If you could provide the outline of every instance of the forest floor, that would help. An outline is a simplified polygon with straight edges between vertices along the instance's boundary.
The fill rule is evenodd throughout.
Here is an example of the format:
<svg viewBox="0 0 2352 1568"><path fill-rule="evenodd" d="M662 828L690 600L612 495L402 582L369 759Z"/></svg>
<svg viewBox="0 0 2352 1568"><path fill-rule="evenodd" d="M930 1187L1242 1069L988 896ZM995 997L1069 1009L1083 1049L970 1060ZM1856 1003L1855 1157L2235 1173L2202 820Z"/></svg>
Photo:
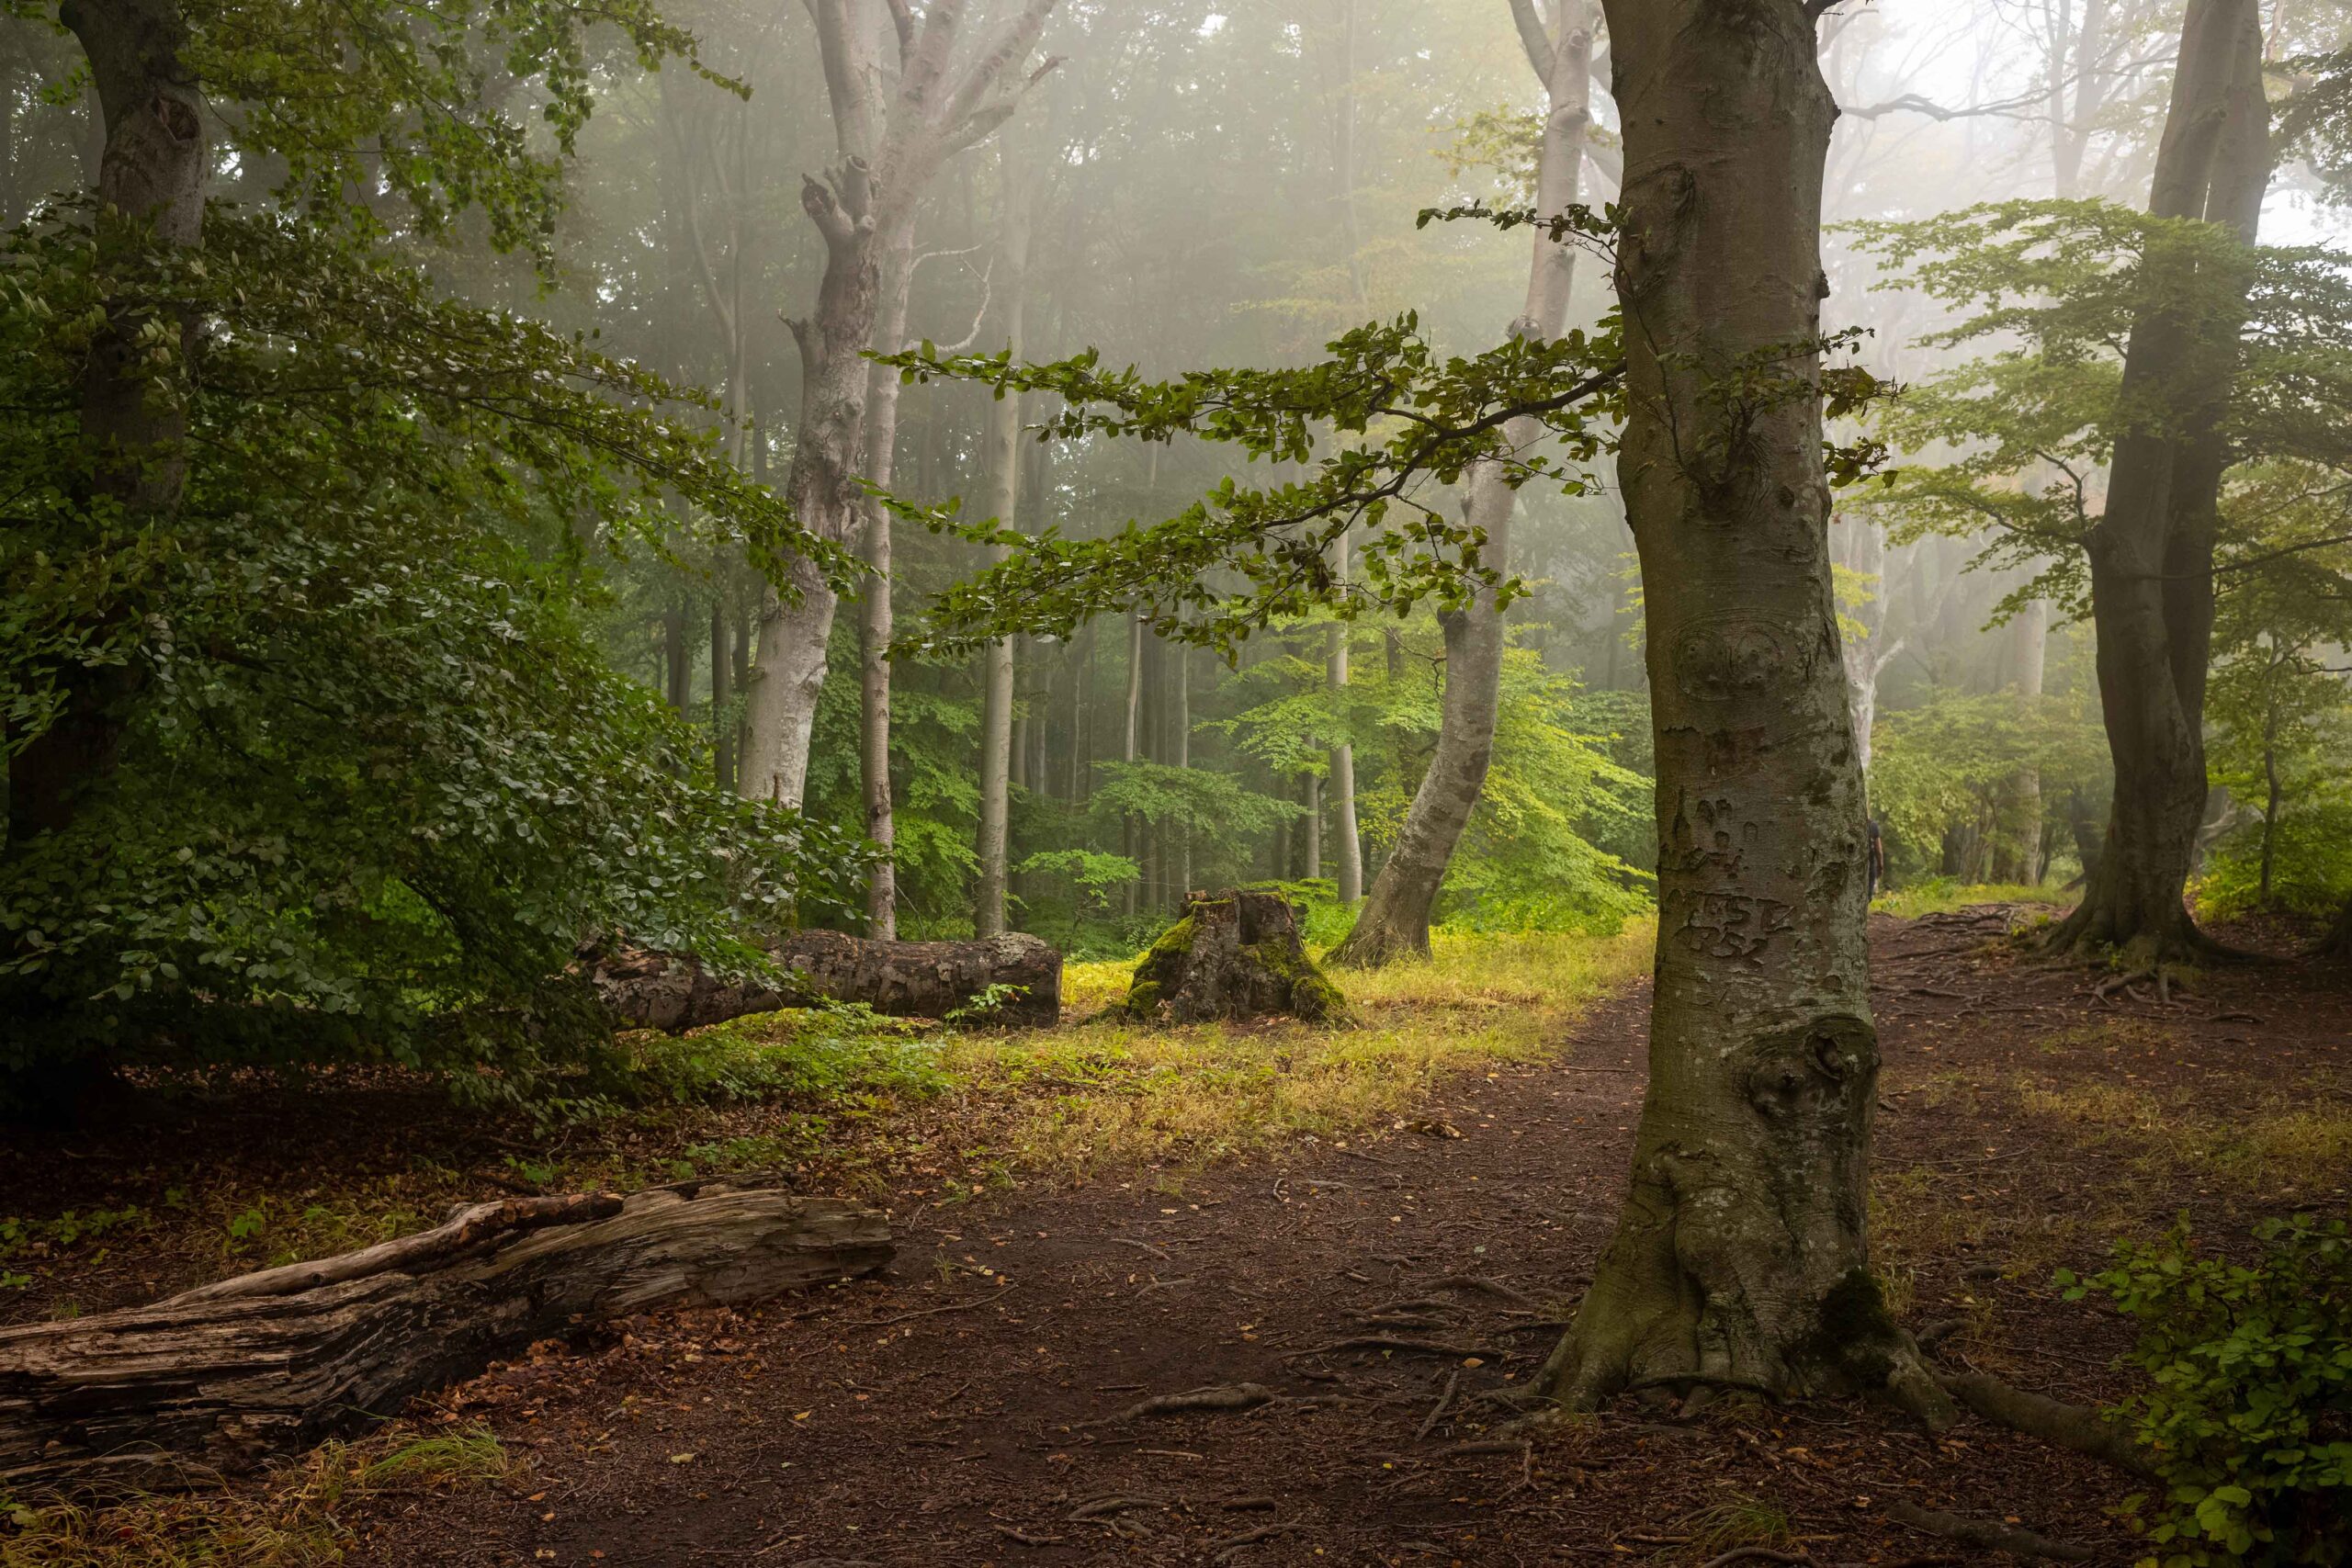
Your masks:
<svg viewBox="0 0 2352 1568"><path fill-rule="evenodd" d="M1619 992L1583 1011L1510 1000L1527 975L1454 977L1453 1047L1419 1046L1449 992L1394 993L1416 1028L1373 1016L1366 1040L1238 1030L1214 1042L1250 1059L1254 1122L1222 1137L1183 1060L1138 1059L1099 1025L993 1056L994 1083L1049 1077L1050 1100L995 1100L965 1088L856 1129L870 1157L822 1179L888 1201L899 1253L886 1273L752 1312L664 1314L535 1353L413 1408L401 1466L351 1469L339 1454L275 1483L307 1535L368 1564L1532 1564L1634 1558L1682 1568L1743 1545L1805 1552L1815 1563L1960 1562L1953 1546L1890 1520L1892 1500L2020 1523L2122 1563L2132 1551L2109 1511L2127 1487L2094 1465L1971 1420L1937 1439L1865 1404L1624 1409L1516 1442L1495 1402L1541 1365L1614 1222L1640 1100L1646 989L1624 951L1579 958L1577 986ZM2037 967L1995 939L2037 912L2006 906L1872 921L1875 1002L1884 1057L1873 1213L1883 1280L1907 1323L1958 1322L1939 1353L2073 1400L2114 1397L2126 1330L2111 1314L2063 1302L2051 1272L2099 1263L2112 1236L2157 1233L2186 1210L2202 1235L2226 1241L2262 1213L2343 1205L2352 1177L2352 977L2292 962L2212 971L2169 1007L2137 993L2100 1001L2084 972ZM81 1247L17 1289L10 1317L149 1295L206 1269L187 1245L206 1227L127 1223L119 1246ZM293 1168L319 1157L283 1106L240 1111L232 1098L207 1124L214 1140L249 1134ZM1252 1410L1120 1418L1146 1396L1241 1382L1273 1394ZM40 1551L0 1527L0 1563L107 1560L103 1515ZM35 1150L0 1166L0 1213L26 1205ZM537 1145L500 1166L510 1182L560 1175ZM368 1477L323 1514L322 1462ZM312 1230L389 1228L340 1199ZM1172 1121L1136 1110L1153 1080L1190 1111ZM271 1540L215 1562L315 1562ZM1322 1072L1315 1051L1368 1051L1373 1069ZM466 1173L429 1160L418 1207ZM648 1170L677 1157L675 1132L649 1134ZM2284 951L2283 935L2238 930L2235 940Z"/></svg>

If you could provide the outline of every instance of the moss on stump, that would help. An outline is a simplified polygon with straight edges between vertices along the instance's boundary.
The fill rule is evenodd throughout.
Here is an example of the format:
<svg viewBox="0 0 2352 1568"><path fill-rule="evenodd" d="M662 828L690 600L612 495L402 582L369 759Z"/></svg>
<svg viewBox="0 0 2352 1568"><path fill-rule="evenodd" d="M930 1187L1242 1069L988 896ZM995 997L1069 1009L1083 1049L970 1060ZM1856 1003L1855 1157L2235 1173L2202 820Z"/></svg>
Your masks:
<svg viewBox="0 0 2352 1568"><path fill-rule="evenodd" d="M1216 895L1195 894L1187 902L1183 916L1160 935L1137 966L1123 1011L1138 1021L1166 1017L1181 1023L1283 1015L1319 1023L1346 1023L1349 1015L1342 995L1305 953L1295 908L1282 893L1234 888Z"/></svg>

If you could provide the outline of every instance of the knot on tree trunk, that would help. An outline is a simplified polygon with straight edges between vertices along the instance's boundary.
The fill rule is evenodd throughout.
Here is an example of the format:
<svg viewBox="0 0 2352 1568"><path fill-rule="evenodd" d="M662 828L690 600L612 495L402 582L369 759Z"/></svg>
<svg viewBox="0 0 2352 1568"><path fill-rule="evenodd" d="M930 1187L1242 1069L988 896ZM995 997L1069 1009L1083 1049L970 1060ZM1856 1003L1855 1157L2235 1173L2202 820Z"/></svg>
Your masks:
<svg viewBox="0 0 2352 1568"><path fill-rule="evenodd" d="M1181 1023L1284 1015L1314 1022L1347 1022L1345 998L1306 953L1295 910L1285 896L1276 891L1233 889L1216 894L1192 894L1179 920L1159 938L1137 968L1123 1010L1133 1019L1150 1020L1164 1016Z"/></svg>

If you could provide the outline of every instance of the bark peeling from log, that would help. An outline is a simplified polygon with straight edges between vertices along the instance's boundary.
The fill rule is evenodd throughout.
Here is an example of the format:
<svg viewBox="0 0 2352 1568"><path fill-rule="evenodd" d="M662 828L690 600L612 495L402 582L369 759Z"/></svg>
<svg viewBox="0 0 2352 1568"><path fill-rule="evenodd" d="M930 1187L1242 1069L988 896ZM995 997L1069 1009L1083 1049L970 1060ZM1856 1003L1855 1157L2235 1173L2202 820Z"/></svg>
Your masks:
<svg viewBox="0 0 2352 1568"><path fill-rule="evenodd" d="M707 1180L639 1191L485 1203L460 1210L437 1229L330 1259L276 1269L201 1288L142 1308L0 1331L0 1486L52 1486L80 1493L199 1486L395 1413L410 1395L477 1373L495 1359L587 1322L673 1306L741 1305L877 1269L893 1255L888 1224L881 1213L834 1200L801 1197L774 1187Z"/></svg>

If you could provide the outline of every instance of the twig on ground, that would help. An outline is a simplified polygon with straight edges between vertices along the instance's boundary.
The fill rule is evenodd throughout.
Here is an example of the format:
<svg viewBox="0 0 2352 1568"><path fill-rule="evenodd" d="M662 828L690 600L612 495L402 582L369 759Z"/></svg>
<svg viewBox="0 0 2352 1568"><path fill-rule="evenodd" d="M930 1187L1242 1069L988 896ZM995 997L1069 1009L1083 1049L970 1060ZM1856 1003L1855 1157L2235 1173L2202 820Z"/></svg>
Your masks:
<svg viewBox="0 0 2352 1568"><path fill-rule="evenodd" d="M1464 1358L1502 1359L1510 1355L1507 1350L1491 1348L1455 1345L1381 1336L1366 1336L1348 1338L1328 1344L1288 1352L1284 1359L1355 1350L1382 1350Z"/></svg>
<svg viewBox="0 0 2352 1568"><path fill-rule="evenodd" d="M1701 1568L1728 1568L1728 1564L1747 1560L1758 1560L1785 1564L1809 1564L1815 1561L1808 1552L1801 1551L1792 1552L1760 1546L1750 1545L1735 1548L1709 1560Z"/></svg>
<svg viewBox="0 0 2352 1568"><path fill-rule="evenodd" d="M1172 1261L1172 1257L1168 1251L1154 1245L1126 1237L1113 1236L1104 1238L1114 1244L1128 1247L1150 1254L1165 1261Z"/></svg>
<svg viewBox="0 0 2352 1568"><path fill-rule="evenodd" d="M1422 1421L1415 1433L1415 1441L1425 1439L1449 1407L1458 1388L1461 1378L1461 1371L1457 1369L1450 1376L1437 1401Z"/></svg>
<svg viewBox="0 0 2352 1568"><path fill-rule="evenodd" d="M954 1303L899 1314L876 1320L861 1326L867 1327L889 1325L928 1316L964 1311L1002 1299L1020 1288L1016 1284L1004 1286L992 1294Z"/></svg>
<svg viewBox="0 0 2352 1568"><path fill-rule="evenodd" d="M1907 1527L1981 1549L2004 1551L2021 1555L2072 1562L2089 1561L2095 1554L2088 1549L2073 1543L2058 1541L2024 1529L1995 1520L1969 1518L1923 1507L1898 1497L1885 1505L1886 1516Z"/></svg>

